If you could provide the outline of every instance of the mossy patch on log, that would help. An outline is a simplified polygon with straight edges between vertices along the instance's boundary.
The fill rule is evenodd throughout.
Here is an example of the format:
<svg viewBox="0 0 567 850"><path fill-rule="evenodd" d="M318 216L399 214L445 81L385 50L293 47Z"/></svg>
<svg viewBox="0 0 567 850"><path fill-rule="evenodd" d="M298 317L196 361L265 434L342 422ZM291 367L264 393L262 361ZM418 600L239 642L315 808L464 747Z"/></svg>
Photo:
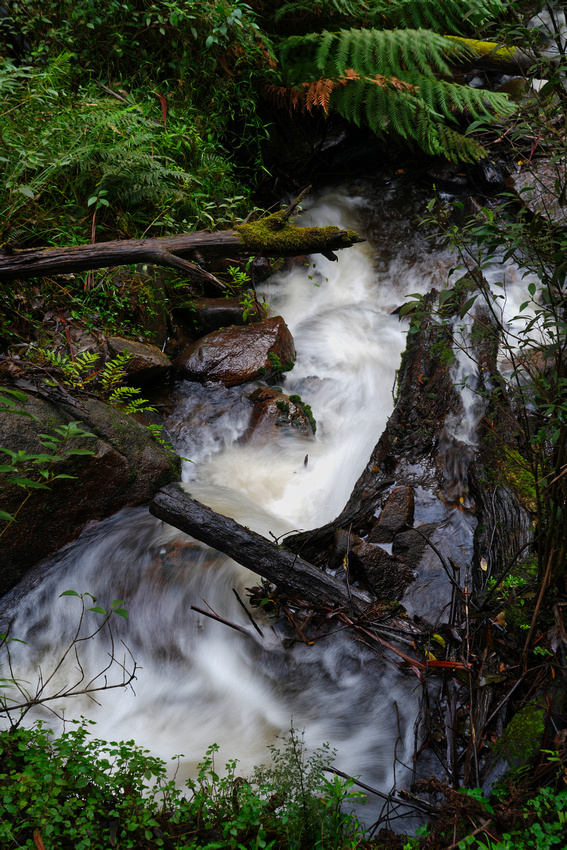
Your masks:
<svg viewBox="0 0 567 850"><path fill-rule="evenodd" d="M297 227L286 219L282 211L263 218L255 222L235 226L234 230L241 236L246 252L290 256L336 250L348 247L362 240L355 231L341 229L335 226L317 227Z"/></svg>

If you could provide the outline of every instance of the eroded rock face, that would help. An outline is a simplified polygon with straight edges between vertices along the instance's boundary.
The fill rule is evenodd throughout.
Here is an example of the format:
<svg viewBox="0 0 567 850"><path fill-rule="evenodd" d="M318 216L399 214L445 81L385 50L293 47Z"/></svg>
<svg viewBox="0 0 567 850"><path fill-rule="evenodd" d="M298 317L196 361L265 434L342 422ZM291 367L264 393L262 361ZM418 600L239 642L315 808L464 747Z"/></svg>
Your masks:
<svg viewBox="0 0 567 850"><path fill-rule="evenodd" d="M221 382L227 387L239 385L259 377L267 378L280 372L295 362L295 352L293 338L282 317L275 317L253 324L240 327L230 327L211 333L189 346L174 362L181 377L192 381L207 382Z"/></svg>
<svg viewBox="0 0 567 850"><path fill-rule="evenodd" d="M178 467L145 429L131 418L95 399L85 399L74 407L70 404L59 405L30 395L22 409L36 416L37 420L12 413L0 412L0 445L14 451L22 450L30 454L46 452L40 441L39 433L55 433L54 429L64 428L72 421L81 421L82 429L96 434L95 438L73 439L61 447L61 457L49 465L50 472L73 477L54 480L47 490L34 489L27 491L14 484L0 483L0 504L3 510L13 515L17 512L17 521L10 524L2 536L2 557L0 561L0 596L17 583L28 568L45 556L75 539L88 523L105 518L123 507L149 501L157 490L178 478ZM65 448L86 449L93 453L86 455L66 455Z"/></svg>
<svg viewBox="0 0 567 850"><path fill-rule="evenodd" d="M519 172L510 176L506 183L506 187L514 192L522 204L535 215L558 224L566 225L567 221L567 209L559 201L556 187L564 178L566 160L564 156L560 160L548 159L533 160L530 164L529 170Z"/></svg>
<svg viewBox="0 0 567 850"><path fill-rule="evenodd" d="M313 437L313 430L306 414L301 406L291 401L289 396L268 387L260 387L247 397L254 404L249 427L241 442L255 445L264 445L286 433L294 432L308 438Z"/></svg>

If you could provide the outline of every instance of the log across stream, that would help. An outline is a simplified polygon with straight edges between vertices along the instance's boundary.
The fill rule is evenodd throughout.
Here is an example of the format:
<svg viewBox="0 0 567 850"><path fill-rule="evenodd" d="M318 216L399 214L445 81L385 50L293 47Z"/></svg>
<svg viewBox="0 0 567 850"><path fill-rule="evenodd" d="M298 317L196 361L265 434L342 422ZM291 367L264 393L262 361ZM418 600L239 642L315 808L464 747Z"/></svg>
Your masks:
<svg viewBox="0 0 567 850"><path fill-rule="evenodd" d="M130 621L115 619L114 654L126 657L122 640L140 666L134 688L99 694L98 703L78 697L64 705L66 719L84 715L96 721L95 735L111 740L132 739L166 759L182 752L180 778L190 775L210 744L220 744L219 762L236 757L244 774L269 757L267 746L294 728L303 730L311 749L327 742L336 750L336 767L385 792L404 780L414 753L421 684L414 672L400 669L396 656L382 655L340 630L307 646L284 618L274 622L257 610L251 611L259 630L254 629L233 590L245 601L247 588L259 583L255 573L151 516L146 508L129 509L91 528L3 601L2 622L12 618L11 634L27 643L14 645L14 668L23 679L33 680L39 664L44 676L53 668L76 628L80 605L76 598L59 596L65 589L91 593L105 607L124 599ZM357 230L369 241L341 252L337 263L318 257L313 265L271 278L259 292L288 323L299 355L294 370L286 377L285 392L298 394L311 405L318 424L316 440L284 434L262 447L242 444L252 410L241 390L182 382L175 389L173 411L165 425L184 461L184 484L195 499L271 540L327 523L341 512L393 409L393 386L405 340L405 327L393 313L407 294L443 287L453 260L446 250L426 240L412 221L427 202L426 192L401 176L325 193L304 213L304 225L336 225ZM81 663L88 677L105 668L110 644L103 633L81 646ZM449 523L456 558L470 551L474 522ZM416 523L430 521L433 509L427 498L416 502ZM72 665L57 672L59 683L74 675ZM240 627L237 631L205 615L210 612ZM382 803L378 800L364 815L370 823ZM96 622L96 613L87 612L84 628ZM55 726L57 718L37 712Z"/></svg>

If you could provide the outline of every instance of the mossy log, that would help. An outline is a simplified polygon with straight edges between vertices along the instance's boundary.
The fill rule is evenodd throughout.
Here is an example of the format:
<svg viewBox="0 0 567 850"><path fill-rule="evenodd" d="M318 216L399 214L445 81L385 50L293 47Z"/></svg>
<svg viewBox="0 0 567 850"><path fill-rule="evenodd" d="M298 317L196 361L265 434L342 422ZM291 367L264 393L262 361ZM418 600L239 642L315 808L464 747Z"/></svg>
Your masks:
<svg viewBox="0 0 567 850"><path fill-rule="evenodd" d="M123 240L69 247L36 248L19 250L7 245L0 247L0 282L4 281L73 273L108 267L140 263L149 263L175 268L196 282L212 284L221 289L226 288L217 278L191 261L197 254L205 257L229 255L251 256L259 254L275 257L322 253L330 259L336 259L333 252L362 241L354 231L342 230L337 227L298 227L288 221L288 211L282 211L263 218L256 222L239 225L230 230L215 232L196 232L154 239Z"/></svg>
<svg viewBox="0 0 567 850"><path fill-rule="evenodd" d="M506 47L499 43L459 37L455 36L445 36L458 44L466 47L470 58L463 57L461 53L455 61L459 68L472 67L484 70L515 75L525 75L536 63L535 59L517 47Z"/></svg>
<svg viewBox="0 0 567 850"><path fill-rule="evenodd" d="M304 600L312 606L344 607L348 613L360 615L371 607L371 599L358 588L351 588L337 579L307 562L297 555L281 547L229 518L194 500L175 485L170 485L160 490L155 496L149 507L151 514L225 554L244 566L275 584L280 590Z"/></svg>

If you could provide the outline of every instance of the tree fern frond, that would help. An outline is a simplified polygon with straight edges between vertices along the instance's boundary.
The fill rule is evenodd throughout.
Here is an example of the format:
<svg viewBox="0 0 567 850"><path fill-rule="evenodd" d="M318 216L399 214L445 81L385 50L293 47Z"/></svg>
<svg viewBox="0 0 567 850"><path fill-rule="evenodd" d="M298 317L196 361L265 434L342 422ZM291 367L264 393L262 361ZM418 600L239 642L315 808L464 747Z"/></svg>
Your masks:
<svg viewBox="0 0 567 850"><path fill-rule="evenodd" d="M503 0L444 0L394 0L374 0L369 11L369 18L372 26L393 27L429 28L440 31L464 32L472 28L478 28L505 9Z"/></svg>
<svg viewBox="0 0 567 850"><path fill-rule="evenodd" d="M450 70L446 59L469 54L470 50L465 44L449 39L427 30L379 30L351 29L333 33L326 31L320 34L311 34L302 38L295 37L283 40L280 49L280 61L285 71L292 71L294 66L302 63L302 69L310 60L321 76L334 77L344 74L346 68L352 68L362 75L367 76L378 73L401 78L417 74L432 76L436 73L448 74Z"/></svg>
<svg viewBox="0 0 567 850"><path fill-rule="evenodd" d="M318 9L321 15L335 14L343 16L351 16L356 18L363 17L368 13L368 3L363 0L322 0L318 5ZM312 0L297 0L293 2L284 3L274 14L274 22L279 22L282 18L291 16L298 13L308 13L313 11L313 4Z"/></svg>
<svg viewBox="0 0 567 850"><path fill-rule="evenodd" d="M429 108L440 112L447 117L454 118L456 114L461 114L467 112L475 119L483 117L509 115L516 109L515 105L510 103L506 96L498 93L475 89L471 87L423 77L419 85L420 96Z"/></svg>

